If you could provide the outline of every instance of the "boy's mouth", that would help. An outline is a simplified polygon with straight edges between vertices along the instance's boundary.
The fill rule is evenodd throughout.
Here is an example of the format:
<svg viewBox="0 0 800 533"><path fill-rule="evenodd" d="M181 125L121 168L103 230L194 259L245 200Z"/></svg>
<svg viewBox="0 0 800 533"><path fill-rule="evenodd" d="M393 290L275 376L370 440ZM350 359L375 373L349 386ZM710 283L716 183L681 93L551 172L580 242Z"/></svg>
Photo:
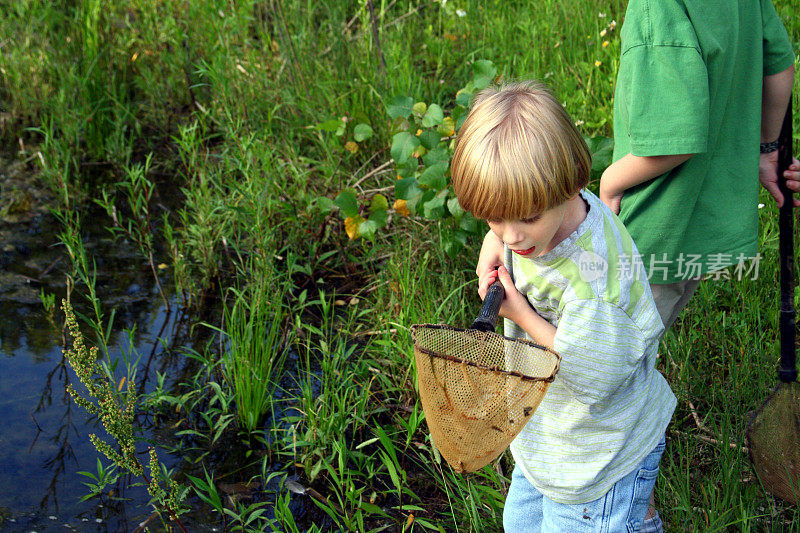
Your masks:
<svg viewBox="0 0 800 533"><path fill-rule="evenodd" d="M511 250L518 254L524 256L526 256L534 252L534 251L536 247L534 246L530 248L525 250Z"/></svg>

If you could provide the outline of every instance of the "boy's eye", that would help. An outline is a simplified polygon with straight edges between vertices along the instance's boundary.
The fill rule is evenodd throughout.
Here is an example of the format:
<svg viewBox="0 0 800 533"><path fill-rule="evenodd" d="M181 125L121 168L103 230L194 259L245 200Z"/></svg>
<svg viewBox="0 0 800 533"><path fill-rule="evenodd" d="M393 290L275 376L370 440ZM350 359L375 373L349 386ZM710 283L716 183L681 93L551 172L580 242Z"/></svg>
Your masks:
<svg viewBox="0 0 800 533"><path fill-rule="evenodd" d="M540 215L536 215L536 216L529 217L522 219L521 218L521 222L528 224L536 222L541 219Z"/></svg>

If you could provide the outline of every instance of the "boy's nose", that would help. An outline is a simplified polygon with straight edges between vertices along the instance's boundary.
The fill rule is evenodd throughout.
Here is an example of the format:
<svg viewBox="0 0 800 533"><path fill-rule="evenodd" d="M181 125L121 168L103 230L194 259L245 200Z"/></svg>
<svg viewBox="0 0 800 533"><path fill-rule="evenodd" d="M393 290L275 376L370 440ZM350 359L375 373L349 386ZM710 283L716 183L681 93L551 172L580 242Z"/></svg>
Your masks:
<svg viewBox="0 0 800 533"><path fill-rule="evenodd" d="M522 235L515 223L506 223L503 229L503 240L507 245L512 246L516 245L523 240Z"/></svg>

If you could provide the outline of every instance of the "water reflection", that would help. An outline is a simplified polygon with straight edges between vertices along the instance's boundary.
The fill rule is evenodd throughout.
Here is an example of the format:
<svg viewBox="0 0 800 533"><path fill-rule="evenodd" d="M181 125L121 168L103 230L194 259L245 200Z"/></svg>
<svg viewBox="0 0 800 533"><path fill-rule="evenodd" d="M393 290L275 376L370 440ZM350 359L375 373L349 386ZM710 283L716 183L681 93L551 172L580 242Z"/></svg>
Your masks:
<svg viewBox="0 0 800 533"><path fill-rule="evenodd" d="M24 225L0 224L0 232L6 243L0 254L0 468L0 531L63 531L67 528L80 531L131 531L150 516L149 497L144 487L130 485L137 480L123 478L100 497L80 503L80 498L88 492L84 483L92 480L79 474L81 470L96 471L97 458L106 463L89 441L89 433L105 434L99 422L73 403L65 387L78 381L63 356L64 332L60 330L61 314L51 323L40 301L40 293L55 294L57 305L65 295L65 279L71 264L56 240L57 227L45 215ZM142 393L152 389L156 370L163 372L180 366L175 357L166 356L171 343L187 328L185 318L178 313L167 313L155 289L148 266L131 247L102 237L102 224L97 224L96 233L86 233L87 247L98 268L97 287L107 318L115 310L114 328L111 337L112 353L139 356L137 383ZM78 313L91 313L77 289L71 298ZM176 461L160 454L169 467ZM88 341L93 340L92 332L83 328ZM129 337L125 329L134 329Z"/></svg>

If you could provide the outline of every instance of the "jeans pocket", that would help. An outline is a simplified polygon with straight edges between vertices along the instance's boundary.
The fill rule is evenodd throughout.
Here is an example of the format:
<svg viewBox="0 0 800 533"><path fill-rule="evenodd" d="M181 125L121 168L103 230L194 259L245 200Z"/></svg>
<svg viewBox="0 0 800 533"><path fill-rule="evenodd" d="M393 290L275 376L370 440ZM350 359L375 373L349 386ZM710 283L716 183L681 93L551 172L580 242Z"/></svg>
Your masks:
<svg viewBox="0 0 800 533"><path fill-rule="evenodd" d="M654 488L659 471L660 458L666 444L662 441L642 462L635 478L631 501L626 522L628 533L635 533L639 532L643 524L649 505L650 497Z"/></svg>

